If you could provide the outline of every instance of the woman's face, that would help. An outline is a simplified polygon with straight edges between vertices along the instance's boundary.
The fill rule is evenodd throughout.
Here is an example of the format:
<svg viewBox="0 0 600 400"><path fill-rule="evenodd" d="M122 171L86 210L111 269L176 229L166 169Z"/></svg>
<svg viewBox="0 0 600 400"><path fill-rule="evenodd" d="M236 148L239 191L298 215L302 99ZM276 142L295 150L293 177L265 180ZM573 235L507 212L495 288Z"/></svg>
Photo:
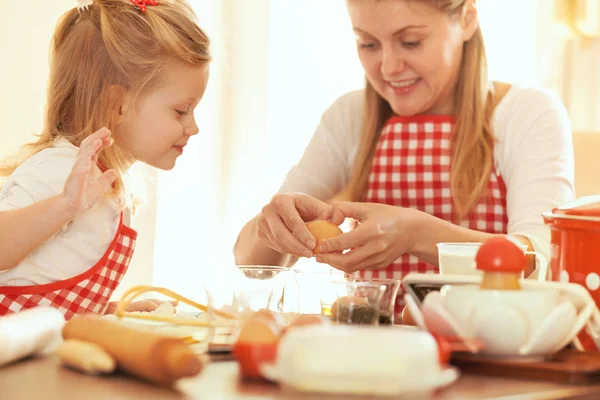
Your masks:
<svg viewBox="0 0 600 400"><path fill-rule="evenodd" d="M348 0L348 9L356 37L358 54L370 84L390 105L395 114L405 116L421 114L452 114L454 93L462 60L463 44L472 37L478 27L476 11L471 1L467 0L462 14L451 17L431 6L414 1L392 0L377 1L371 0Z"/></svg>

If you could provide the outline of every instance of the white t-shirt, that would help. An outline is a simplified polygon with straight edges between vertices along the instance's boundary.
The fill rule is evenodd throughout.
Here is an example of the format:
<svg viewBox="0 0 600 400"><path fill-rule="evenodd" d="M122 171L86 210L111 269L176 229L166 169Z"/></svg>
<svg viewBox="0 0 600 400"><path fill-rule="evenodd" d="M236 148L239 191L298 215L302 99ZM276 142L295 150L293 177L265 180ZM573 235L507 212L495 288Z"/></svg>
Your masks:
<svg viewBox="0 0 600 400"><path fill-rule="evenodd" d="M574 159L571 128L568 115L560 100L546 90L513 86L496 107L491 121L493 132L498 140L494 147L494 162L507 187L508 234L527 236L536 250L548 258L550 254L550 230L544 225L541 213L574 199ZM348 185L350 179L360 139L363 114L363 90L348 93L336 100L324 114L316 131L298 164L291 169L281 187L280 192L302 192L322 200L329 200Z"/></svg>
<svg viewBox="0 0 600 400"><path fill-rule="evenodd" d="M119 206L115 200L105 197L97 202L95 206L78 216L40 246L14 268L0 272L0 285L11 286L20 286L46 284L70 278L85 272L97 263L104 254L116 233L120 217ZM0 212L20 209L62 193L65 182L75 163L78 148L63 138L55 143L54 147L42 150L25 161L9 176L0 191ZM100 176L100 169L96 168L95 173Z"/></svg>

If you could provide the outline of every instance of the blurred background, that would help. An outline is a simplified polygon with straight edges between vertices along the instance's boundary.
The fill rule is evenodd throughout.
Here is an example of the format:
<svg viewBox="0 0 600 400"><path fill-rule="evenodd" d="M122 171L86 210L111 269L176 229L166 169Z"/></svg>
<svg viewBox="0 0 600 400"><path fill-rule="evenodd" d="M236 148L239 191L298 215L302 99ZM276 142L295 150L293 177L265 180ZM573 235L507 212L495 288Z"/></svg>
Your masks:
<svg viewBox="0 0 600 400"><path fill-rule="evenodd" d="M324 111L336 98L349 91L361 88L364 81L344 0L191 0L202 28L211 36L213 59L208 90L196 112L201 134L193 138L173 172L145 171L148 181L147 203L134 219L134 228L140 232L138 247L128 274L115 296L134 284L155 284L193 296L206 283L216 292L227 284L226 272L233 266L232 248L239 230L276 192L286 173L300 157ZM600 163L594 159L600 150L600 0L479 0L477 4L487 49L491 79L546 87L560 95L572 118L576 155L576 183L578 196L600 192ZM75 0L29 1L0 0L0 157L8 155L42 128L49 42L57 17L76 4ZM319 268L309 260L304 260L302 268Z"/></svg>

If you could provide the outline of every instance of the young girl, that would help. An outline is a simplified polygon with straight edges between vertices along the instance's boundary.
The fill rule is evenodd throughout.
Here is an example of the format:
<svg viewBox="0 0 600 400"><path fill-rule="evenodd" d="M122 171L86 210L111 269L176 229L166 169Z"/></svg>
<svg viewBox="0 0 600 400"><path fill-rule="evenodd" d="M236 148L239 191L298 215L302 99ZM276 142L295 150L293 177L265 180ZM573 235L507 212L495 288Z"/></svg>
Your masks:
<svg viewBox="0 0 600 400"><path fill-rule="evenodd" d="M492 236L510 234L548 258L550 254L550 233L540 214L572 199L574 195L573 175L574 161L570 126L567 114L559 100L542 90L488 81L484 45L474 0L407 0L379 1L348 0L347 4L357 43L357 49L367 80L366 89L344 95L327 110L300 162L289 173L279 192L241 232L235 249L236 261L241 264L291 265L298 256L310 257L316 242L303 222L316 218L330 219L339 224L347 217L356 219L361 223L352 231L326 242L316 260L348 272L360 271L363 277L400 279L409 272L438 272L436 242L481 242ZM328 205L334 197L353 201Z"/></svg>
<svg viewBox="0 0 600 400"><path fill-rule="evenodd" d="M71 9L61 17L53 37L51 62L45 126L37 141L26 146L27 157L0 170L0 175L7 177L0 194L0 315L40 305L54 306L63 312L67 319L84 312L102 313L106 310L110 297L126 272L134 250L137 233L128 226L132 201L125 176L132 163L139 161L164 170L171 169L189 141L198 131L193 112L204 93L208 81L209 39L197 25L193 12L184 0L157 1L115 0L92 0L88 5Z"/></svg>

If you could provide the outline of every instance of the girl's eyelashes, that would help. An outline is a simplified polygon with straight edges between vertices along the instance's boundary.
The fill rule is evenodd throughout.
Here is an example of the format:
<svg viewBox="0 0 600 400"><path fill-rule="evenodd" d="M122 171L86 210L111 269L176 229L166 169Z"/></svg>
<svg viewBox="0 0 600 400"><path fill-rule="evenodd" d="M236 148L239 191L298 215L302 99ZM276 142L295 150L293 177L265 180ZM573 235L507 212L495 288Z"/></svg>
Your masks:
<svg viewBox="0 0 600 400"><path fill-rule="evenodd" d="M190 110L190 106L188 106L183 109L184 110L180 109L176 109L177 114L181 116L185 116L189 114Z"/></svg>

